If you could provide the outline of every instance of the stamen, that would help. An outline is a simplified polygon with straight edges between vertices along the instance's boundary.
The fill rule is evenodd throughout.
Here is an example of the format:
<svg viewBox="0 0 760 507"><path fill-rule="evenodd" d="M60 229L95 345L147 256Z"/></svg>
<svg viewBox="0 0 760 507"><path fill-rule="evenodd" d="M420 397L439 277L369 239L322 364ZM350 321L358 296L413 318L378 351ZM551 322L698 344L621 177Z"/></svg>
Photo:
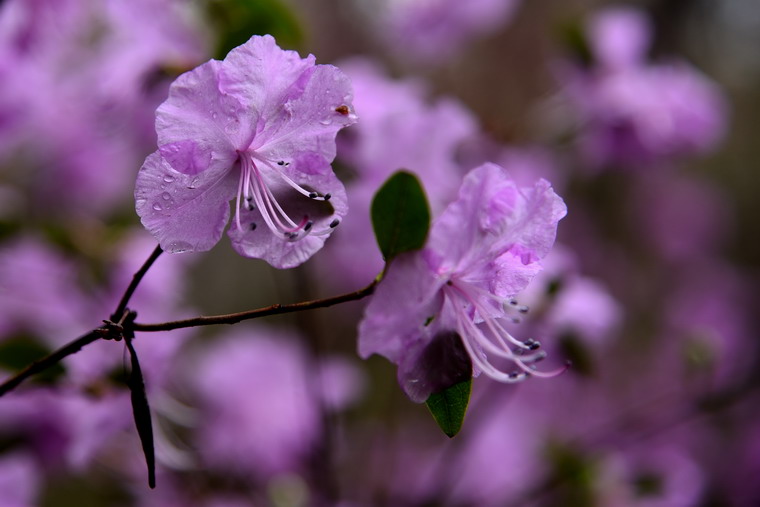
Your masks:
<svg viewBox="0 0 760 507"><path fill-rule="evenodd" d="M563 373L568 367L549 372L538 371L535 367L535 363L539 362L547 356L546 352L540 349L540 343L532 339L521 342L510 335L499 323L497 318L492 317L467 291L473 286L458 284L444 286L445 304L450 305L449 310L454 312L457 329L474 365L494 380L507 383L520 382L529 376L550 377ZM506 373L487 361L485 353L511 361L519 368L518 372ZM473 320L468 308L473 308L481 318L490 335L485 334ZM516 351L510 348L507 341L517 346ZM483 352L474 350L476 343ZM526 351L538 351L531 354L525 354Z"/></svg>
<svg viewBox="0 0 760 507"><path fill-rule="evenodd" d="M333 220L329 225L330 228L335 228L340 224L340 220L336 218L336 219Z"/></svg>

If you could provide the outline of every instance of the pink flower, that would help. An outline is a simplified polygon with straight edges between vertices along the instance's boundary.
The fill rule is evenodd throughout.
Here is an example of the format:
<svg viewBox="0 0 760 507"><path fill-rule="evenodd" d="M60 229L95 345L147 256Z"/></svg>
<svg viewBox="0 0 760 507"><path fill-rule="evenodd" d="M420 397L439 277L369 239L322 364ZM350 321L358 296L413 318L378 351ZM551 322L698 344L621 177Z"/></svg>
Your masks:
<svg viewBox="0 0 760 507"><path fill-rule="evenodd" d="M412 400L420 402L432 394L480 371L501 382L516 382L529 374L543 376L531 364L543 357L537 342L516 340L501 323L512 319L523 309L511 297L523 289L541 268L540 261L548 252L554 242L558 222L566 213L565 203L553 191L547 181L541 179L531 188L518 188L501 167L487 163L471 171L465 178L457 201L453 202L433 224L427 244L423 250L397 257L369 304L359 328L359 354L365 358L374 353L381 354L399 366L398 375L401 385ZM504 372L504 361L517 371Z"/></svg>
<svg viewBox="0 0 760 507"><path fill-rule="evenodd" d="M280 50L271 36L252 37L246 44L232 50L223 61L212 60L179 77L171 86L168 99L158 108L156 121L159 149L147 158L138 176L135 194L137 212L146 228L157 238L164 249L171 252L208 250L218 242L230 216L229 201L235 199L234 219L228 233L236 250L243 256L263 259L278 268L293 267L305 261L323 245L325 239L347 211L345 190L329 166L335 155L335 136L338 130L356 121L351 105L352 93L348 78L336 68L328 65L315 65L313 55L302 60L296 52Z"/></svg>

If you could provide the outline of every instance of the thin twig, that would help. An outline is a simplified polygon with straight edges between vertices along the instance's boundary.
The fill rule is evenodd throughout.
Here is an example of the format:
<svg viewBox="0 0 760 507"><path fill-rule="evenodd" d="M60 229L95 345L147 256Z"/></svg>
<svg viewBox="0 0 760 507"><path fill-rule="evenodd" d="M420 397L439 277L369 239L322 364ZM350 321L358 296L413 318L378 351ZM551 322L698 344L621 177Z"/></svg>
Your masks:
<svg viewBox="0 0 760 507"><path fill-rule="evenodd" d="M268 316L327 307L346 302L359 300L373 293L378 281L376 280L361 290L329 298L315 300L284 305L276 304L267 307L236 313L212 316L202 316L183 320L153 324L134 323L131 328L135 331L148 332L165 331L184 328L222 324L233 324L243 321Z"/></svg>
<svg viewBox="0 0 760 507"><path fill-rule="evenodd" d="M121 325L127 313L126 308L134 292L146 273L162 252L161 246L157 246L139 270L134 274L131 282L125 291L116 309L111 317L111 321L106 321L104 326L97 328L78 338L40 359L33 362L21 371L0 384L0 397L14 389L26 379L53 366L68 356L77 352L87 345L96 341L101 338L120 339Z"/></svg>
<svg viewBox="0 0 760 507"><path fill-rule="evenodd" d="M267 307L244 312L214 316L209 316L156 324L125 323L132 331L153 332L200 326L223 324L233 324L241 321L273 315L289 313L327 307L346 302L359 300L373 293L378 281L377 279L366 287L357 291L329 298L284 305L277 304ZM66 357L77 352L87 345L101 338L117 338L118 330L113 326L119 326L122 322L116 323L106 322L105 326L96 329L80 337L50 354L32 363L23 370L0 384L0 397L12 390L27 378L40 372L56 364ZM140 271L143 275L152 262L161 253L157 249ZM123 297L121 301L128 301L129 297ZM124 311L118 320L123 321ZM136 273L135 278L139 282L139 278Z"/></svg>
<svg viewBox="0 0 760 507"><path fill-rule="evenodd" d="M85 346L103 337L105 329L99 328L88 333L65 345L47 356L31 363L26 368L4 382L0 386L0 396L2 396L16 387L27 378L43 371L59 362L64 358L79 351Z"/></svg>
<svg viewBox="0 0 760 507"><path fill-rule="evenodd" d="M144 276L158 257L160 256L163 251L159 244L153 251L149 257L138 271L133 276L133 278L130 284L125 291L118 305L111 318L115 320L119 318L123 315L132 296Z"/></svg>

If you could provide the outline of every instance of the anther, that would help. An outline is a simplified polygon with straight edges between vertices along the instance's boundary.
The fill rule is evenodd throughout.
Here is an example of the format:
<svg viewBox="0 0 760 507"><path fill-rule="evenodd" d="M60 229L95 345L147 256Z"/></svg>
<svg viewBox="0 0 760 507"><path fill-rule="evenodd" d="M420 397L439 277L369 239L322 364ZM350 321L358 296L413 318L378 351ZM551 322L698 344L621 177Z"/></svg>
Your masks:
<svg viewBox="0 0 760 507"><path fill-rule="evenodd" d="M309 220L304 226L303 229L304 231L308 231L312 228L313 224L313 221Z"/></svg>
<svg viewBox="0 0 760 507"><path fill-rule="evenodd" d="M525 340L524 344L529 348L527 349L533 351L539 349L541 346L540 342L537 341L531 338L532 339Z"/></svg>
<svg viewBox="0 0 760 507"><path fill-rule="evenodd" d="M286 165L285 161L281 160L277 162L277 165L281 166L285 166Z"/></svg>
<svg viewBox="0 0 760 507"><path fill-rule="evenodd" d="M529 307L524 305L517 308L518 312L524 314L528 313L529 309Z"/></svg>
<svg viewBox="0 0 760 507"><path fill-rule="evenodd" d="M251 231L252 231L256 230L257 226L258 225L254 222L252 222L249 227Z"/></svg>
<svg viewBox="0 0 760 507"><path fill-rule="evenodd" d="M340 220L338 219L334 219L329 225L330 228L334 228L338 226L340 222Z"/></svg>
<svg viewBox="0 0 760 507"><path fill-rule="evenodd" d="M286 238L290 240L296 240L298 237L298 233L294 232L289 232L285 233Z"/></svg>
<svg viewBox="0 0 760 507"><path fill-rule="evenodd" d="M330 200L331 196L331 194L330 193L326 193L323 197L325 201L326 201Z"/></svg>
<svg viewBox="0 0 760 507"><path fill-rule="evenodd" d="M318 197L318 193L316 192L310 192L308 196L308 197L312 199L316 199Z"/></svg>

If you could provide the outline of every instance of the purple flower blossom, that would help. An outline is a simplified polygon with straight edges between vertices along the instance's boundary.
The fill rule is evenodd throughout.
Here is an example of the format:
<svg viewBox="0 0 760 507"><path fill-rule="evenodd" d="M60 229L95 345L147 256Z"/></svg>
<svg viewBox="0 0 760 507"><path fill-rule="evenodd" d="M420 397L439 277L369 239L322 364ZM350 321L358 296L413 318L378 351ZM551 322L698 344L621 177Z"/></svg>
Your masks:
<svg viewBox="0 0 760 507"><path fill-rule="evenodd" d="M230 216L229 201L235 199L234 219L228 233L235 249L243 256L264 259L275 267L286 268L300 264L321 248L326 238L347 211L345 190L329 166L335 155L335 136L338 130L356 121L351 105L352 95L349 79L334 66L316 65L313 54L302 60L296 52L280 50L271 36L252 37L247 43L231 51L223 61L212 60L179 77L171 86L168 99L157 110L156 126L159 149L147 158L138 175L135 195L137 212L146 228L157 238L164 249L171 252L208 250L217 243Z"/></svg>
<svg viewBox="0 0 760 507"><path fill-rule="evenodd" d="M439 62L460 50L465 44L478 35L493 31L511 18L520 2L516 0L472 0L464 2L453 0L386 0L378 3L381 12L372 14L383 21L380 25L381 35L398 54L407 58L411 57L426 63Z"/></svg>
<svg viewBox="0 0 760 507"><path fill-rule="evenodd" d="M198 29L188 22L188 3L177 0L115 0L104 2L73 0L6 0L0 8L0 168L27 190L28 205L36 209L53 209L56 214L72 210L101 211L124 203L124 189L133 177L135 165L140 163L156 143L151 123L156 106L164 99L168 84L161 71L168 68L190 68L204 58L204 45Z"/></svg>
<svg viewBox="0 0 760 507"><path fill-rule="evenodd" d="M394 260L386 277L378 288L359 327L359 353L363 358L377 352L397 364L400 384L412 400L422 402L432 393L447 387L461 378L482 372L500 382L517 382L528 375L551 375L536 371L531 364L543 357L537 342L516 340L501 323L513 319L523 309L511 297L523 289L541 268L540 261L549 251L555 239L557 223L566 213L565 203L553 191L547 181L541 179L531 188L518 188L499 165L486 164L471 171L465 178L459 196L433 224L426 247L421 251L401 256ZM502 361L517 368L516 372L503 371Z"/></svg>
<svg viewBox="0 0 760 507"><path fill-rule="evenodd" d="M292 334L259 326L234 332L201 352L189 380L199 399L198 448L205 464L234 473L266 480L280 474L304 472L304 467L322 432L321 410L325 402L330 409L337 409L354 397L347 383L357 382L357 372L344 364L340 370L334 367L336 363L322 365L313 361Z"/></svg>
<svg viewBox="0 0 760 507"><path fill-rule="evenodd" d="M600 12L591 20L588 30L589 43L595 62L590 69L566 69L564 94L570 99L580 126L579 141L581 150L588 161L596 167L615 165L627 167L649 166L686 156L703 153L712 150L724 135L727 109L723 95L715 84L686 62L676 60L653 64L646 61L646 51L650 43L648 21L638 12L629 8L611 8Z"/></svg>
<svg viewBox="0 0 760 507"><path fill-rule="evenodd" d="M23 453L12 452L0 456L0 496L5 507L23 507L35 504L36 497L40 487L40 477L31 457Z"/></svg>

